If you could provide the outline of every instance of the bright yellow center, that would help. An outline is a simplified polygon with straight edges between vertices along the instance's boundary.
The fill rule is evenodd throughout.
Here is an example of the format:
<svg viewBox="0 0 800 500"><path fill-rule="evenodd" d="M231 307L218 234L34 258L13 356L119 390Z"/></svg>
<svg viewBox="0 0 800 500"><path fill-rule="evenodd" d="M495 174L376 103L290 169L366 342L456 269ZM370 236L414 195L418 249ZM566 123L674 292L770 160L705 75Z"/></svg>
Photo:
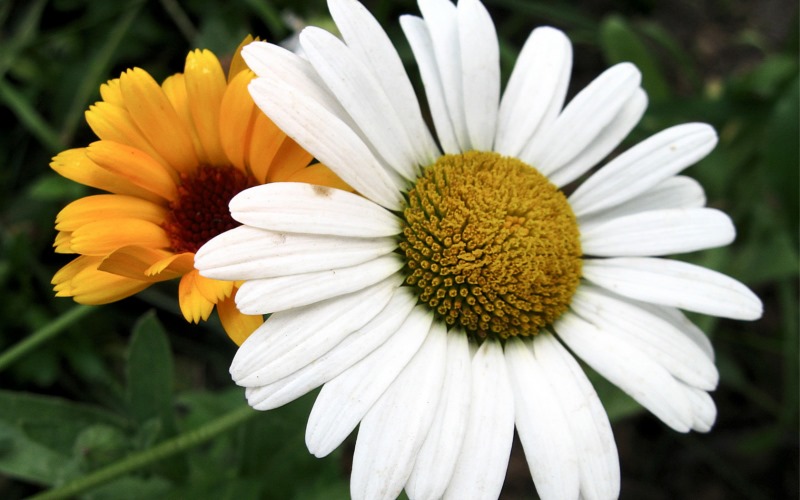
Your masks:
<svg viewBox="0 0 800 500"><path fill-rule="evenodd" d="M480 339L490 335L502 338L518 335L534 335L542 328L553 323L567 308L580 280L582 256L576 219L563 193L535 169L516 159L489 152L472 152L443 156L424 171L408 194L408 204L403 213L405 225L398 245L407 258L407 284L417 288L420 300L426 303L449 325L459 325Z"/></svg>

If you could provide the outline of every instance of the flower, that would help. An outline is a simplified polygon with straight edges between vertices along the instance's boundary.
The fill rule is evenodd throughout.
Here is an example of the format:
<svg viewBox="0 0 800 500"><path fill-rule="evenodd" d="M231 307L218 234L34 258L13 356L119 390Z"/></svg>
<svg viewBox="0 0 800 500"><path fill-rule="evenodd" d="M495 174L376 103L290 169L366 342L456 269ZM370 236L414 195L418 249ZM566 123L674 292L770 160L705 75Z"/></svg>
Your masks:
<svg viewBox="0 0 800 500"><path fill-rule="evenodd" d="M709 395L719 382L710 342L679 309L731 318L754 319L761 315L761 301L741 283L714 271L663 256L725 245L734 239L734 226L724 213L707 207L699 183L677 174L709 153L718 140L711 126L695 123L671 127L621 154L578 182L617 147L640 119L648 103L636 67L622 63L607 70L564 106L571 65L571 44L563 33L547 26L531 32L501 98L498 42L490 16L479 0L419 0L423 18L404 16L400 20L419 66L437 138L430 133L397 52L375 19L355 0L329 0L329 8L345 41L317 28L308 28L299 36L308 61L267 43L250 44L242 54L258 76L249 86L255 101L278 125L363 195L292 183L254 187L233 198L230 212L244 225L217 236L199 250L195 263L204 277L244 281L235 302L244 313L274 313L237 351L230 372L254 409L276 408L323 384L309 418L305 440L311 453L324 457L359 426L350 483L354 499L395 498L404 488L410 498L496 498L501 491L516 426L538 494L544 499L616 498L621 484L618 457L609 421L576 356L621 388L677 432L709 431L717 412ZM561 188L574 183L580 185L567 196Z"/></svg>
<svg viewBox="0 0 800 500"><path fill-rule="evenodd" d="M346 186L323 165L307 166L312 156L290 139L256 108L246 89L252 77L237 49L227 79L217 58L208 50L195 50L187 55L184 72L168 77L160 87L146 71L135 67L100 87L102 99L87 110L86 120L100 140L85 147L63 151L54 158L50 166L65 178L109 192L80 198L66 206L56 217L55 252L80 255L57 272L52 280L57 296L71 297L83 304L106 304L135 294L156 282L180 278L179 295L180 309L188 322L206 321L216 304L222 324L233 340L239 344L263 322L261 315L241 315L234 305L237 283L205 278L193 268L195 251L210 238L237 225L226 209L230 199L244 188L273 181L315 182L341 188ZM241 46L253 40L249 36Z"/></svg>

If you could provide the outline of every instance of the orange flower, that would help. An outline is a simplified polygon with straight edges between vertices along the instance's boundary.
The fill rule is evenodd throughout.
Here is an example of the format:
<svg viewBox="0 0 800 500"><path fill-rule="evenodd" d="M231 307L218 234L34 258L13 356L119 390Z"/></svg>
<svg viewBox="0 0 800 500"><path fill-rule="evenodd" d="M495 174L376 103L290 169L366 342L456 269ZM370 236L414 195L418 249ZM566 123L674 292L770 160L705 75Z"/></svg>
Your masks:
<svg viewBox="0 0 800 500"><path fill-rule="evenodd" d="M209 50L195 50L187 55L184 71L167 78L161 86L145 71L136 67L100 87L102 99L86 111L87 122L100 140L86 147L63 151L52 160L51 167L63 177L111 193L86 196L67 205L56 217L55 252L79 255L56 273L52 281L56 295L70 297L82 304L106 304L135 294L156 282L180 278L179 295L180 308L187 321L196 323L209 317L215 305L226 332L239 345L262 321L262 317L239 314L234 301L238 283L204 278L194 268L194 252L210 238L238 224L229 216L228 201L239 192L254 185L282 181L305 182L349 189L335 174L321 164L308 165L313 157L289 138L256 107L246 87L254 75L241 60L241 48L252 40L249 36L235 53L227 79L217 58Z"/></svg>

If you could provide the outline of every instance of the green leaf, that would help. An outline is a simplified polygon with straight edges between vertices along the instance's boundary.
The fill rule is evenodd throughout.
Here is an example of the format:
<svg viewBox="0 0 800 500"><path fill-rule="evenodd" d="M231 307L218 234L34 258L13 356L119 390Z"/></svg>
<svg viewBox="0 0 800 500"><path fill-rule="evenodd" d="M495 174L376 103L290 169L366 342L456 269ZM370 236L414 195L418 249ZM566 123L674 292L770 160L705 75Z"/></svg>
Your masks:
<svg viewBox="0 0 800 500"><path fill-rule="evenodd" d="M4 421L0 421L0 472L6 475L43 485L55 485L70 467L71 463L70 457L45 446L32 439L21 429L11 425Z"/></svg>
<svg viewBox="0 0 800 500"><path fill-rule="evenodd" d="M40 202L70 200L78 198L87 194L88 190L85 186L60 176L54 173L48 173L41 176L29 185L28 192L29 196Z"/></svg>
<svg viewBox="0 0 800 500"><path fill-rule="evenodd" d="M134 327L128 355L128 399L131 415L141 424L137 441L145 444L173 436L177 433L174 401L173 397L174 381L173 359L167 335L152 311L142 316ZM181 480L187 473L185 456L178 456L162 462L159 467L161 473L174 480Z"/></svg>
<svg viewBox="0 0 800 500"><path fill-rule="evenodd" d="M782 205L781 210L788 218L788 227L794 232L798 226L798 213L800 209L797 190L798 182L798 159L800 155L800 127L798 113L800 106L800 81L795 72L795 78L776 102L766 127L762 147L762 153L767 173L766 178L779 196Z"/></svg>
<svg viewBox="0 0 800 500"><path fill-rule="evenodd" d="M107 446L111 441L99 435L123 437L127 428L123 419L113 414L91 406L74 403L57 398L0 391L0 471L4 474L42 485L54 485L76 475L87 457L84 453L92 447ZM98 434L100 428L105 429Z"/></svg>
<svg viewBox="0 0 800 500"><path fill-rule="evenodd" d="M698 70L695 55L684 49L671 31L663 27L656 21L645 21L637 25L641 30L642 34L654 42L658 48L665 51L671 61L676 64L676 70L681 72L681 80L687 81L693 90L693 93L698 93L702 86L702 79Z"/></svg>
<svg viewBox="0 0 800 500"><path fill-rule="evenodd" d="M0 80L0 102L13 111L20 123L25 126L30 134L38 139L39 141L49 152L55 153L65 148L65 144L59 136L57 132L48 122L33 106L29 99L19 90L4 80Z"/></svg>
<svg viewBox="0 0 800 500"><path fill-rule="evenodd" d="M610 16L603 21L600 28L600 44L608 64L614 64L627 61L634 63L642 73L642 85L651 101L660 101L669 97L670 93L669 87L655 56L651 52L641 38L623 18L618 16Z"/></svg>
<svg viewBox="0 0 800 500"><path fill-rule="evenodd" d="M74 453L82 465L82 470L92 470L111 462L123 458L130 449L130 444L126 434L119 428L101 424L96 424L85 429L78 435L74 445Z"/></svg>
<svg viewBox="0 0 800 500"><path fill-rule="evenodd" d="M23 430L27 436L64 455L71 454L73 444L79 433L89 425L104 424L126 429L126 421L115 414L87 405L72 402L59 398L26 394L8 391L0 391L0 421Z"/></svg>
<svg viewBox="0 0 800 500"><path fill-rule="evenodd" d="M172 490L161 498L165 500L182 500L188 498L204 498L246 500L259 500L275 498L280 498L269 494L264 494L271 489L263 481L252 479L225 477L213 473Z"/></svg>
<svg viewBox="0 0 800 500"><path fill-rule="evenodd" d="M159 477L153 477L143 478L132 476L126 476L101 486L82 496L82 500L137 500L149 498L166 498L166 493L170 491L171 487L170 483L164 479ZM201 496L197 498L213 498Z"/></svg>
<svg viewBox="0 0 800 500"><path fill-rule="evenodd" d="M768 210L761 210L757 209L753 211L760 216L760 225L757 237L746 240L741 247L730 267L730 274L743 281L750 284L762 284L772 281L795 277L798 273L798 255L796 243L792 241L791 236L772 220L766 219L769 214Z"/></svg>
<svg viewBox="0 0 800 500"><path fill-rule="evenodd" d="M25 47L34 42L39 33L39 27L44 9L47 4L47 0L37 0L34 2L29 2L26 6L27 10L16 28L14 35L4 40L3 49L0 53L0 80L4 77L9 68L13 66L18 60L21 52Z"/></svg>
<svg viewBox="0 0 800 500"><path fill-rule="evenodd" d="M173 395L173 360L168 340L163 328L153 312L144 315L135 325L128 352L128 398L131 414L140 424L154 417L160 419L169 434L173 434L175 430Z"/></svg>
<svg viewBox="0 0 800 500"><path fill-rule="evenodd" d="M734 80L731 85L733 92L757 97L763 99L771 99L776 97L797 74L798 66L796 56L786 54L771 56L753 70Z"/></svg>

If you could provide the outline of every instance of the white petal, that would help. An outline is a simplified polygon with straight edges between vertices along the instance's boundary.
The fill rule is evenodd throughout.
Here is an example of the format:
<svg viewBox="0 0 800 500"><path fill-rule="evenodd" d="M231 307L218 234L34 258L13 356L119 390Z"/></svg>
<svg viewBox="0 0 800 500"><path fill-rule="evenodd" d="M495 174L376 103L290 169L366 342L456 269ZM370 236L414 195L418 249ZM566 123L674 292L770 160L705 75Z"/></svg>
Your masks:
<svg viewBox="0 0 800 500"><path fill-rule="evenodd" d="M243 48L242 55L249 68L259 77L271 77L277 75L288 84L303 91L309 99L313 100L323 106L332 114L352 126L353 124L346 112L325 86L309 62L291 51L279 46L265 42L257 41L249 44Z"/></svg>
<svg viewBox="0 0 800 500"><path fill-rule="evenodd" d="M716 360L713 346L707 335L684 315L679 309L636 301L636 305L646 310L670 323L696 344L706 355L712 361Z"/></svg>
<svg viewBox="0 0 800 500"><path fill-rule="evenodd" d="M444 92L444 98L449 116L461 151L466 151L472 149L467 128L464 105L464 97L462 80L461 53L459 42L459 33L457 8L448 0L418 0L418 5L428 29L431 38L436 67Z"/></svg>
<svg viewBox="0 0 800 500"><path fill-rule="evenodd" d="M582 272L584 278L615 293L638 300L726 318L752 320L760 318L763 310L761 302L756 295L741 283L721 273L684 262L666 259L631 257L633 258L591 259L584 260Z"/></svg>
<svg viewBox="0 0 800 500"><path fill-rule="evenodd" d="M597 327L568 311L553 326L559 336L570 348L576 354L601 375L616 385L674 430L687 433L691 427L693 419L691 407L677 380L659 364L643 352L614 336L608 335L606 330Z"/></svg>
<svg viewBox="0 0 800 500"><path fill-rule="evenodd" d="M679 208L648 211L625 216L587 227L580 226L581 246L585 255L614 257L619 256L658 256L689 252L722 246L729 244L735 239L735 229L731 220L726 214L716 209L703 208L685 209Z"/></svg>
<svg viewBox="0 0 800 500"><path fill-rule="evenodd" d="M629 98L617 115L581 153L549 176L551 182L560 187L573 181L585 173L613 151L635 127L639 122L647 107L648 101L646 93L639 87Z"/></svg>
<svg viewBox="0 0 800 500"><path fill-rule="evenodd" d="M518 157L537 132L550 125L562 108L566 94L572 65L572 48L569 38L561 31L548 27L539 27L530 34L521 51L502 97L499 111L497 133L495 140L495 151L507 156Z"/></svg>
<svg viewBox="0 0 800 500"><path fill-rule="evenodd" d="M336 448L350 433L406 365L422 344L429 332L433 317L426 307L417 306L393 336L370 354L323 386L310 414L306 431L306 444L310 452L318 457L326 456Z"/></svg>
<svg viewBox="0 0 800 500"><path fill-rule="evenodd" d="M467 426L462 447L450 482L444 495L444 499L466 500L471 499L498 498L506 473L513 438L514 424L514 402L505 361L500 343L493 340L486 340L477 351L472 361L472 379L471 402Z"/></svg>
<svg viewBox="0 0 800 500"><path fill-rule="evenodd" d="M397 279L388 279L361 291L305 307L273 314L240 347L231 364L230 371L233 379L238 385L248 387L267 385L284 377L312 362L332 348L348 335L364 326L385 307L399 283Z"/></svg>
<svg viewBox="0 0 800 500"><path fill-rule="evenodd" d="M354 0L330 0L328 4L330 12L345 41L354 54L366 65L370 68L372 74L377 79L402 123L415 151L417 164L428 165L434 162L440 153L423 118L416 95L399 56L390 39L380 25L364 6Z"/></svg>
<svg viewBox="0 0 800 500"><path fill-rule="evenodd" d="M284 182L275 182L250 188L236 195L229 204L232 217L241 223L255 227L277 231L359 237L375 237L392 236L401 233L401 221L390 212L361 196L341 190L304 183Z"/></svg>
<svg viewBox="0 0 800 500"><path fill-rule="evenodd" d="M648 309L613 296L604 290L587 284L582 284L574 295L570 306L575 313L604 331L604 335L612 336L647 354L677 378L687 383L705 390L712 390L716 388L719 377L717 369L702 349L679 329L658 315L651 314Z"/></svg>
<svg viewBox="0 0 800 500"><path fill-rule="evenodd" d="M717 414L717 410L713 400L707 392L690 386L683 386L692 407L694 418L692 426L692 430L705 433L711 430L715 422Z"/></svg>
<svg viewBox="0 0 800 500"><path fill-rule="evenodd" d="M403 15L400 19L401 26L411 48L418 66L424 86L428 104L440 144L445 152L451 154L461 153L453 122L450 117L445 100L445 88L438 68L431 35L424 20L415 16Z"/></svg>
<svg viewBox="0 0 800 500"><path fill-rule="evenodd" d="M515 401L516 426L537 492L542 500L577 499L580 487L577 449L569 427L568 420L562 409L555 392L559 381L548 380L548 374L541 366L534 356L532 350L516 337L506 342L505 354Z"/></svg>
<svg viewBox="0 0 800 500"><path fill-rule="evenodd" d="M617 116L624 105L639 87L641 75L637 68L629 63L620 63L608 69L573 98L551 126L541 134L537 135L521 154L520 159L536 168L545 175L551 174L574 158L598 137L606 126Z"/></svg>
<svg viewBox="0 0 800 500"><path fill-rule="evenodd" d="M322 271L357 265L369 261L393 251L398 246L394 238L357 238L277 232L244 226L240 226L219 235L205 244L195 255L195 266L205 277L224 280L246 280Z"/></svg>
<svg viewBox="0 0 800 500"><path fill-rule="evenodd" d="M534 355L546 372L566 417L577 449L582 498L589 500L618 498L620 487L620 473L617 451L608 417L591 384L579 365L560 343L550 333L542 332L535 337L533 343Z"/></svg>
<svg viewBox="0 0 800 500"><path fill-rule="evenodd" d="M579 225L583 228L617 218L646 211L677 208L700 208L705 206L706 198L702 186L694 179L684 176L670 177L637 196L619 205L583 216L578 217Z"/></svg>
<svg viewBox="0 0 800 500"><path fill-rule="evenodd" d="M459 0L457 7L459 40L462 72L463 103L468 134L473 149L485 151L492 150L496 129L500 92L500 67L498 38L491 18L485 7L477 0Z"/></svg>
<svg viewBox="0 0 800 500"><path fill-rule="evenodd" d="M665 130L636 145L607 164L581 185L570 195L569 200L575 214L581 216L620 204L637 196L703 158L713 149L717 142L717 137L713 128L708 125L700 123L690 123L676 126Z"/></svg>
<svg viewBox="0 0 800 500"><path fill-rule="evenodd" d="M380 499L393 500L397 498L411 473L417 453L423 443L432 422L441 394L446 362L447 330L443 323L434 323L424 343L408 364L365 416L360 425L354 453L351 478L351 495L354 500L365 500Z"/></svg>
<svg viewBox="0 0 800 500"><path fill-rule="evenodd" d="M423 444L418 453L414 467L406 485L406 491L410 498L417 500L441 498L451 478L463 441L469 413L471 384L471 358L468 339L464 330L452 329L447 336L446 372L440 400L433 421Z"/></svg>
<svg viewBox="0 0 800 500"><path fill-rule="evenodd" d="M332 170L357 191L377 203L387 208L396 210L402 205L401 186L384 168L355 130L338 116L309 96L303 89L292 86L290 82L282 80L279 74L269 75L252 80L248 87L255 102L285 133Z"/></svg>
<svg viewBox="0 0 800 500"><path fill-rule="evenodd" d="M391 253L359 265L331 270L246 281L238 290L235 299L237 307L243 314L267 314L308 305L317 302L357 291L383 280L399 271L405 264L404 259L397 254Z"/></svg>
<svg viewBox="0 0 800 500"><path fill-rule="evenodd" d="M408 180L413 180L417 175L415 153L401 121L379 82L366 65L353 54L343 42L327 31L312 26L304 29L300 36L302 47L318 74L361 130L376 157L382 158L391 168Z"/></svg>
<svg viewBox="0 0 800 500"><path fill-rule="evenodd" d="M275 408L294 400L335 377L373 351L393 335L407 318L417 301L416 295L411 292L409 287L399 287L383 310L364 326L348 336L329 351L313 362L304 366L290 375L270 384L247 389L246 394L249 405L258 410L267 410Z"/></svg>

